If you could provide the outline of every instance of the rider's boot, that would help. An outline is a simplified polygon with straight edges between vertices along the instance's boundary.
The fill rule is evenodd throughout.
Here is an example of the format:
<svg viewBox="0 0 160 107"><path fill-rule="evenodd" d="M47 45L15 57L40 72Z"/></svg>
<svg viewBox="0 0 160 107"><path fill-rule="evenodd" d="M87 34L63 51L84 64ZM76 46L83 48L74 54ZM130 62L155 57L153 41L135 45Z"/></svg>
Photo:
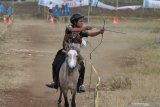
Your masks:
<svg viewBox="0 0 160 107"><path fill-rule="evenodd" d="M58 89L58 78L57 77L59 76L57 72L56 73L56 69L54 69L56 65L55 64L57 63L53 63L52 66L52 71L53 81L55 81L45 85L50 88Z"/></svg>
<svg viewBox="0 0 160 107"><path fill-rule="evenodd" d="M45 85L50 88L58 89L58 82L56 81L54 82L52 82L48 84Z"/></svg>
<svg viewBox="0 0 160 107"><path fill-rule="evenodd" d="M58 89L59 83L59 71L61 66L65 59L65 53L61 51L63 51L63 49L60 49L57 53L54 60L52 64L52 71L53 81L55 81L45 85L48 86L46 87Z"/></svg>
<svg viewBox="0 0 160 107"><path fill-rule="evenodd" d="M85 92L85 87L83 83L84 83L84 79L85 69L83 61L82 63L81 61L80 66L81 66L79 71L80 75L78 81L77 87L77 91L78 93Z"/></svg>
<svg viewBox="0 0 160 107"><path fill-rule="evenodd" d="M52 82L48 84L46 84L47 87L52 88L58 89L58 85L57 82Z"/></svg>
<svg viewBox="0 0 160 107"><path fill-rule="evenodd" d="M45 85L50 88L58 89L58 80L56 79L55 78L54 82L52 82L48 84Z"/></svg>

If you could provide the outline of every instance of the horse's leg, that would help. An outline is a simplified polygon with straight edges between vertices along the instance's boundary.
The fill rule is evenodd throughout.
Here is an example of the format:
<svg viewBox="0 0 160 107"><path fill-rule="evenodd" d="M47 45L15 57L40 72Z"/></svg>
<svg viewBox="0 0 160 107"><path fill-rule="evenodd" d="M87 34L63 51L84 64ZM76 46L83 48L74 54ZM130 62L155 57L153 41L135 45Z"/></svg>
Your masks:
<svg viewBox="0 0 160 107"><path fill-rule="evenodd" d="M58 104L60 104L62 101L62 91L60 86L60 95L58 100Z"/></svg>
<svg viewBox="0 0 160 107"><path fill-rule="evenodd" d="M67 96L68 90L63 90L63 94L65 102L65 107L69 107L68 98Z"/></svg>
<svg viewBox="0 0 160 107"><path fill-rule="evenodd" d="M72 96L71 107L76 107L75 99L76 95L76 91L78 90L74 90L73 92L72 90Z"/></svg>

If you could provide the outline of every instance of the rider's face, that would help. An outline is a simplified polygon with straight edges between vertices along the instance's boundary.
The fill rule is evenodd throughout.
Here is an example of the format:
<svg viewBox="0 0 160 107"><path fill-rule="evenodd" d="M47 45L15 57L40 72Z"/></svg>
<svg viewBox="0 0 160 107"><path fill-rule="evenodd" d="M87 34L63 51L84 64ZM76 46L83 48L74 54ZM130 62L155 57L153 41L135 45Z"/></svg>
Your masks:
<svg viewBox="0 0 160 107"><path fill-rule="evenodd" d="M79 28L83 27L83 18L80 18L77 22L77 27L81 27Z"/></svg>

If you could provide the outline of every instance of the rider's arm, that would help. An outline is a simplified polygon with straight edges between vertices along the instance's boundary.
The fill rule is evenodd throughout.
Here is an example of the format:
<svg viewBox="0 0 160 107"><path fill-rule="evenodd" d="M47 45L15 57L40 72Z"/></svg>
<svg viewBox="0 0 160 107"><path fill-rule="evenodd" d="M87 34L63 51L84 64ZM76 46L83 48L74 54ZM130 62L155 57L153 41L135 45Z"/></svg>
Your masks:
<svg viewBox="0 0 160 107"><path fill-rule="evenodd" d="M77 28L73 28L73 27L69 30L72 32L81 32L82 31L91 30L93 28L90 26L84 26L86 27Z"/></svg>
<svg viewBox="0 0 160 107"><path fill-rule="evenodd" d="M71 32L80 32L85 30L85 27L81 27L83 28L73 28L72 27Z"/></svg>
<svg viewBox="0 0 160 107"><path fill-rule="evenodd" d="M104 29L102 29L96 32L88 32L88 36L93 37L99 35L99 34L103 34L104 33Z"/></svg>

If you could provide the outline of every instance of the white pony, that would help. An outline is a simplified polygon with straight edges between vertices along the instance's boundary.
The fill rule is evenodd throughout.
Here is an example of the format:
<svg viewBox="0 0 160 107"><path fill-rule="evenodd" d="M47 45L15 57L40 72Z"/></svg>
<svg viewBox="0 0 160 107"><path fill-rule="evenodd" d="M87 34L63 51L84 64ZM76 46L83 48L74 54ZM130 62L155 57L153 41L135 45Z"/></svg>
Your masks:
<svg viewBox="0 0 160 107"><path fill-rule="evenodd" d="M79 66L78 68L77 58L78 54L76 50L70 49L67 53L66 59L65 60L60 69L59 75L60 89L60 94L58 102L58 104L60 104L62 100L62 94L63 94L65 102L65 107L69 107L68 98L67 96L68 90L71 90L72 96L71 107L76 107L75 99L77 90L77 86L79 75L79 70L78 72Z"/></svg>

